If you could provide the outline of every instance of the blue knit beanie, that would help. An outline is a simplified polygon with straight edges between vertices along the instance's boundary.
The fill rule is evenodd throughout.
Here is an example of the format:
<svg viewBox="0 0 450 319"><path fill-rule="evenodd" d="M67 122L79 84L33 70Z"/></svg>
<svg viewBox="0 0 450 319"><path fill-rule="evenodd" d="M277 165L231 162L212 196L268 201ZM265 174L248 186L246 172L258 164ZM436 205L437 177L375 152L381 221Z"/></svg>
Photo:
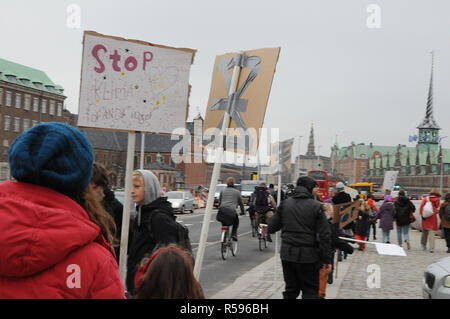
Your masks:
<svg viewBox="0 0 450 319"><path fill-rule="evenodd" d="M81 194L87 187L90 181L93 168L93 153L91 145L86 136L76 128L60 122L50 122L35 126L22 134L14 141L9 151L9 159L11 174L16 180L50 188L71 197Z"/></svg>

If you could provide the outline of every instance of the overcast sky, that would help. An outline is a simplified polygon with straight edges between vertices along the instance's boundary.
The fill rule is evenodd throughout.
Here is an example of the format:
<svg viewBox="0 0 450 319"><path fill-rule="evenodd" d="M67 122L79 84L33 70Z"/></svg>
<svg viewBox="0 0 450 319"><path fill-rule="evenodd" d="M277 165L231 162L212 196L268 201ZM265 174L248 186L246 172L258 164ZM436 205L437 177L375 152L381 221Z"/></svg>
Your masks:
<svg viewBox="0 0 450 319"><path fill-rule="evenodd" d="M314 123L316 146L321 145L320 154L329 156L331 147L336 138L340 146L348 146L350 142L380 145L415 144L408 142L408 136L418 133L416 127L424 118L431 68L431 50L435 51L434 98L434 117L442 128L440 136L449 136L442 141L446 149L450 147L450 2L446 0L305 0L294 1L194 0L61 1L42 0L36 1L1 1L0 10L1 58L43 70L55 83L63 86L67 95L66 106L72 113L78 113L78 104L83 30L93 30L100 33L178 47L188 47L198 50L191 69L190 82L192 86L190 119L199 111L204 115L206 110L215 56L229 52L270 47L282 47L265 118L264 127L280 127L280 139L302 136L300 147L302 155L306 152L310 127ZM80 28L69 28L67 8L71 3L80 7ZM372 3L380 9L380 28L369 28L367 22L374 22L375 12L368 9ZM298 153L298 137L294 146L294 155Z"/></svg>

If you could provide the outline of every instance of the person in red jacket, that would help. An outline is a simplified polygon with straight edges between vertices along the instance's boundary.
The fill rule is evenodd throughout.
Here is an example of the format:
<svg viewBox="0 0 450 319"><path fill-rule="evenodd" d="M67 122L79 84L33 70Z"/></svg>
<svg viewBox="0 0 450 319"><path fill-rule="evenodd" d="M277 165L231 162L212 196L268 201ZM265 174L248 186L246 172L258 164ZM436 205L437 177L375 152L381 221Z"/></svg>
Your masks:
<svg viewBox="0 0 450 319"><path fill-rule="evenodd" d="M429 240L430 253L434 253L435 243L435 234L438 229L437 215L439 208L440 204L440 200L441 194L437 189L432 189L429 194L429 196L424 198L421 203L420 208L420 216L422 216L422 231L421 242L423 250L426 250L427 242ZM431 202L433 210L433 215L427 218L423 218L423 209L428 199Z"/></svg>
<svg viewBox="0 0 450 319"><path fill-rule="evenodd" d="M33 298L58 299L72 298L76 299L125 298L125 291L119 273L112 245L114 225L110 216L105 212L93 190L89 185L93 167L93 153L91 145L85 135L75 128L65 124L51 122L38 125L28 130L18 137L10 147L9 156L11 174L17 181L5 181L0 186L0 299L29 299Z"/></svg>
<svg viewBox="0 0 450 319"><path fill-rule="evenodd" d="M371 210L369 214L369 226L367 236L367 242L370 238L370 233L372 227L373 230L373 240L376 240L376 229L377 217L378 209L375 205L374 202L373 195L369 194L368 197L367 203L369 206Z"/></svg>

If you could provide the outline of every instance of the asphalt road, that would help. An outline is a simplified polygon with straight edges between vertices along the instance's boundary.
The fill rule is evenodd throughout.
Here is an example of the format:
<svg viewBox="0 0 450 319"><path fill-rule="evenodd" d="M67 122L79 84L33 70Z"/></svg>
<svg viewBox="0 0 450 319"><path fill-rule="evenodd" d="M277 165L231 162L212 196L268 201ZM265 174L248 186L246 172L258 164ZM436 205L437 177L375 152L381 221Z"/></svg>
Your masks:
<svg viewBox="0 0 450 319"><path fill-rule="evenodd" d="M238 232L238 248L237 253L234 257L230 254L226 261L222 260L220 250L220 244L221 224L215 220L217 212L215 208L212 213L206 247L200 275L200 283L207 298L213 295L234 282L239 277L268 259L274 256L275 250L275 235L272 243L268 243L268 247L262 251L259 250L258 239L251 236L250 220L248 215L243 216L239 216L240 220ZM177 214L177 220L188 227L190 234L191 243L195 254L197 253L203 221L205 209L198 209L192 214Z"/></svg>

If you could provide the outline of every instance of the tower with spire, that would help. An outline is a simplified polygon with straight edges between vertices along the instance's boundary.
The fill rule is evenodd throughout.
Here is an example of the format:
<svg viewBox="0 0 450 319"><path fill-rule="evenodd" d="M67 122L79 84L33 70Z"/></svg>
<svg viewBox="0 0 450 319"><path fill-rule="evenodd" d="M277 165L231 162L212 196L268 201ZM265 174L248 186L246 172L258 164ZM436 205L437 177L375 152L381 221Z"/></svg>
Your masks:
<svg viewBox="0 0 450 319"><path fill-rule="evenodd" d="M432 57L430 81L428 95L425 117L422 121L417 127L419 131L418 138L418 148L424 150L429 148L433 145L437 145L439 142L439 130L441 129L437 124L433 116L433 84L434 62L434 51L431 52Z"/></svg>
<svg viewBox="0 0 450 319"><path fill-rule="evenodd" d="M314 139L314 135L313 122L311 125L310 135L309 140L308 147L306 155L309 156L315 156L316 154L315 155Z"/></svg>

